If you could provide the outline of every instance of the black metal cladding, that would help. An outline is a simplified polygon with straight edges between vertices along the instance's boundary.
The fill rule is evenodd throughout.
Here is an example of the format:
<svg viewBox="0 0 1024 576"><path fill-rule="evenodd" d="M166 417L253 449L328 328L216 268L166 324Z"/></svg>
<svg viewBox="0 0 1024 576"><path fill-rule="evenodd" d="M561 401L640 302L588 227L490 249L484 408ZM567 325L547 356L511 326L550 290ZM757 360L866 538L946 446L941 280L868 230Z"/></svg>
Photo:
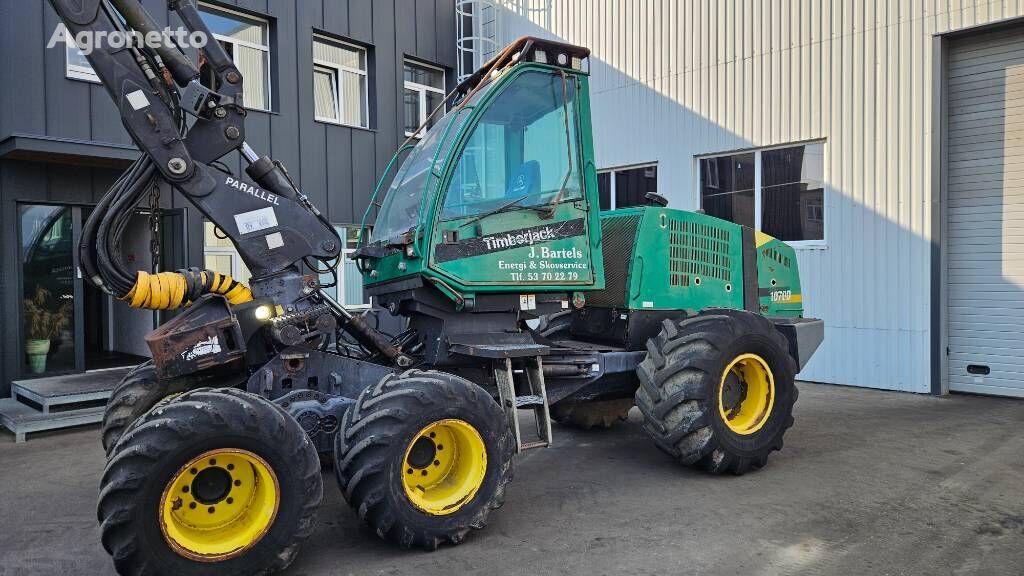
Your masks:
<svg viewBox="0 0 1024 576"><path fill-rule="evenodd" d="M633 251L636 244L636 232L641 219L641 214L608 217L601 218L603 259L605 276L605 290L587 293L587 303L596 306L623 306L626 301L626 292L628 288L630 265L633 261Z"/></svg>
<svg viewBox="0 0 1024 576"><path fill-rule="evenodd" d="M404 137L402 61L407 57L444 67L449 89L455 85L455 0L224 0L209 3L269 21L272 112L250 110L245 122L246 139L254 149L283 162L301 189L336 224L359 224L379 175ZM17 203L24 202L93 205L137 154L123 127L118 111L100 84L66 78L66 56L63 44L51 49L45 48L60 19L47 1L0 1L0 22L15 22L0 37L0 54L17 56L17 66L0 67L0 86L17 87L0 93L0 247L19 245ZM317 122L314 117L312 44L314 32L366 48L370 127L366 129ZM20 262L16 250L5 250L0 265L5 272L0 278L0 397L9 396L9 382L21 376L18 371L22 363ZM203 262L202 216L188 207L188 245L183 251L191 265ZM179 25L169 17L166 0L140 0L159 27ZM242 171L245 162L234 153L224 158L229 168L248 182ZM164 208L184 207L186 202L175 194L162 194Z"/></svg>

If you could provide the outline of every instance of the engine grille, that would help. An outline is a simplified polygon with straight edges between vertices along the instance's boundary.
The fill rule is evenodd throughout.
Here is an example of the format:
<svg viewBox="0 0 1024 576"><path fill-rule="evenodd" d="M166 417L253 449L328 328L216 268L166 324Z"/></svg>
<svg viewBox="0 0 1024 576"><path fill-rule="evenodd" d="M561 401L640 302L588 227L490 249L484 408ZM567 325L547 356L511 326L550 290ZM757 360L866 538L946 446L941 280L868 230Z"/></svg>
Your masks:
<svg viewBox="0 0 1024 576"><path fill-rule="evenodd" d="M601 218L603 259L605 278L605 289L586 294L588 304L603 306L620 306L625 304L630 264L633 260L633 251L635 244L637 228L642 217L638 214Z"/></svg>
<svg viewBox="0 0 1024 576"><path fill-rule="evenodd" d="M686 221L669 218L669 285L677 287L687 287L698 278L715 279L726 282L731 282L730 234L729 230L711 224Z"/></svg>

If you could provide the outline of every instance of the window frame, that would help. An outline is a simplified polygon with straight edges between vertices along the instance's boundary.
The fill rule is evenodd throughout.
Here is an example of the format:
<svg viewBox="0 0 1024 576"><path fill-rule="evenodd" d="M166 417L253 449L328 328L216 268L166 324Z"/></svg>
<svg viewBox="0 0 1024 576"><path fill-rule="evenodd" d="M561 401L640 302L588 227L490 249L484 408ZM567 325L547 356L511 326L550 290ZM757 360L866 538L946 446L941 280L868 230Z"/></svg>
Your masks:
<svg viewBox="0 0 1024 576"><path fill-rule="evenodd" d="M361 70L312 57L314 76L318 68L332 73L334 82L334 103L338 120L317 116L314 103L314 120L318 122L363 129L370 129L369 98L369 51L366 47L329 37L322 34L313 33L313 43L320 42L325 44L342 46L362 52L366 70ZM365 104L366 113L365 117L366 125L348 123L341 120L345 117L341 86L341 71L359 74L364 78L361 104Z"/></svg>
<svg viewBox="0 0 1024 576"><path fill-rule="evenodd" d="M697 207L702 209L701 178L701 160L726 157L744 154L754 154L754 160L754 231L761 231L763 215L762 210L762 156L763 152L800 146L805 147L820 144L822 148L822 214L823 220L829 211L827 207L830 194L829 177L829 153L826 139L814 139L780 144L755 148L749 148L695 155L693 164L694 186ZM828 249L830 224L824 222L822 239L782 241L794 248L813 249Z"/></svg>
<svg viewBox="0 0 1024 576"><path fill-rule="evenodd" d="M218 13L222 16L243 21L247 20L253 23L265 26L267 45L261 45L213 33L214 39L218 41L263 51L266 55L266 88L267 92L266 96L267 108L256 107L246 103L245 109L264 112L273 112L273 86L271 40L272 29L270 19L235 10L206 2L197 2L197 9L201 15L203 11ZM234 53L230 56L234 63Z"/></svg>
<svg viewBox="0 0 1024 576"><path fill-rule="evenodd" d="M349 304L344 301L344 287L346 268L345 264L349 261L355 262L347 257L355 252L357 248L349 247L347 239L347 231L351 229L361 230L361 225L357 224L344 224L332 223L332 225L342 238L342 248L340 252L336 269L337 275L337 284L333 287L325 290L335 290L334 298L348 310L368 310L372 308L373 304L372 297L366 296L364 291L364 296L367 302L362 304ZM366 227L367 235L371 233L372 227ZM362 287L362 280L360 276L360 284Z"/></svg>
<svg viewBox="0 0 1024 576"><path fill-rule="evenodd" d="M212 233L216 236L220 230L215 223L207 219L203 219L203 264L204 268L208 268L206 264L206 257L210 255L231 257L231 277L235 280L244 284L248 284L251 278L251 272L242 260L241 256L237 249L228 237L217 239L228 239L229 246L221 246L211 245L206 243L206 226L209 225L213 227ZM242 273L243 265L250 275L250 278L245 278Z"/></svg>
<svg viewBox="0 0 1024 576"><path fill-rule="evenodd" d="M447 71L443 68L439 66L425 63L421 61L408 58L404 58L402 71L404 77L404 66L409 65L416 66L433 70L441 73L442 77L442 84L445 88L438 88L403 79L403 93L406 89L418 92L419 118L419 125L422 125L432 111L427 109L426 91L441 95L442 98L447 95L446 89L447 85ZM419 139L423 137L425 130L422 130L418 133L414 133L404 130L405 137L414 137Z"/></svg>
<svg viewBox="0 0 1024 576"><path fill-rule="evenodd" d="M72 42L68 41L65 46L65 77L72 80L83 81L96 84L103 84L91 66L85 67L71 63L70 52L74 50L81 53L80 49Z"/></svg>
<svg viewBox="0 0 1024 576"><path fill-rule="evenodd" d="M652 168L650 167L659 168L659 161L652 161L652 162L624 165L600 169L596 171L597 175L606 174L610 174L609 187L609 207L608 211L619 209L617 205L616 173L637 169ZM637 206L623 207L623 209L637 207Z"/></svg>

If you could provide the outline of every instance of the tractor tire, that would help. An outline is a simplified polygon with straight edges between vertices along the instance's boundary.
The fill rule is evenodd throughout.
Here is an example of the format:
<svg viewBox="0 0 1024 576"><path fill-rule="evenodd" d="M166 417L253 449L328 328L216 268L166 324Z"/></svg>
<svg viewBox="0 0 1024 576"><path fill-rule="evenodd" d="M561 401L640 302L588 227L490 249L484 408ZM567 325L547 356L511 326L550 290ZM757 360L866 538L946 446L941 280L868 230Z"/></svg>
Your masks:
<svg viewBox="0 0 1024 576"><path fill-rule="evenodd" d="M784 432L793 425L792 409L798 395L795 383L796 363L788 351L787 341L765 317L745 311L712 309L679 321L665 320L659 334L647 342L648 355L637 369L640 383L635 398L644 420L643 427L659 448L684 464L704 468L713 473L731 473L739 475L765 466L770 453L783 447Z"/></svg>
<svg viewBox="0 0 1024 576"><path fill-rule="evenodd" d="M152 359L133 368L114 389L106 405L102 425L102 443L108 458L116 443L130 424L150 410L163 399L204 385L204 378L189 377L163 380L157 377Z"/></svg>
<svg viewBox="0 0 1024 576"><path fill-rule="evenodd" d="M471 529L482 529L490 512L503 504L505 487L512 477L513 438L501 408L485 390L463 378L437 371L412 370L385 376L379 383L364 390L345 414L335 441L335 472L341 492L354 510L382 538L405 548L435 549L443 543L459 544Z"/></svg>
<svg viewBox="0 0 1024 576"><path fill-rule="evenodd" d="M203 389L187 392L153 409L131 425L116 445L102 476L98 512L103 547L111 554L117 573L134 575L265 574L284 569L292 562L301 543L311 534L322 493L322 479L316 450L301 427L280 407L256 395L230 388Z"/></svg>
<svg viewBox="0 0 1024 576"><path fill-rule="evenodd" d="M560 424L585 430L597 428L607 429L619 422L626 421L630 410L634 404L634 398L627 398L623 399L602 400L579 402L562 402L554 404L550 409L550 416Z"/></svg>

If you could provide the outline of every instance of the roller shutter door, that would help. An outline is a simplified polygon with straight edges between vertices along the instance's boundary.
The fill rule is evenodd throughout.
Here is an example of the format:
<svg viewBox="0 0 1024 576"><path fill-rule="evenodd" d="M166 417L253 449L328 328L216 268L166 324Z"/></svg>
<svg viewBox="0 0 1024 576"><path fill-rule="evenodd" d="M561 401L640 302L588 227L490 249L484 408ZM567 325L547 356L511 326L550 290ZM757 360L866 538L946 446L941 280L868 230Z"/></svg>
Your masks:
<svg viewBox="0 0 1024 576"><path fill-rule="evenodd" d="M1024 27L952 42L950 46L947 89L948 116L947 219L949 386L950 390L1011 396L1024 396Z"/></svg>

